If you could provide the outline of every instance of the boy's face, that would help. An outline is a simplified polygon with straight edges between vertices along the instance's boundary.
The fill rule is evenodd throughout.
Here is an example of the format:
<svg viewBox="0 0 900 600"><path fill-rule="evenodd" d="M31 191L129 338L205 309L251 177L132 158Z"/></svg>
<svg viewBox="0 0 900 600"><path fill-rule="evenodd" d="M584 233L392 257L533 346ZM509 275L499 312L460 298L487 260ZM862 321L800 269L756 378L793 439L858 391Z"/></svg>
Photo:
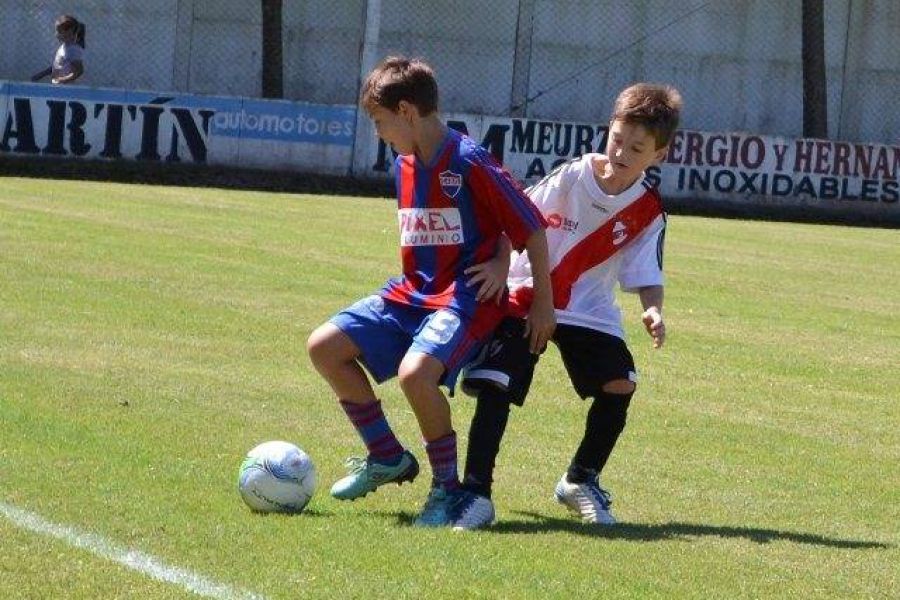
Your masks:
<svg viewBox="0 0 900 600"><path fill-rule="evenodd" d="M379 105L366 107L375 127L377 135L397 153L403 155L413 154L415 150L414 133L410 111L415 109L405 101L401 101L396 112Z"/></svg>
<svg viewBox="0 0 900 600"><path fill-rule="evenodd" d="M654 137L643 125L627 123L620 120L616 120L611 123L606 152L613 174L618 177L629 180L636 180L647 168L660 161L666 156L667 147L657 149Z"/></svg>
<svg viewBox="0 0 900 600"><path fill-rule="evenodd" d="M56 37L59 42L64 43L71 43L74 37L72 30L58 27L56 29Z"/></svg>

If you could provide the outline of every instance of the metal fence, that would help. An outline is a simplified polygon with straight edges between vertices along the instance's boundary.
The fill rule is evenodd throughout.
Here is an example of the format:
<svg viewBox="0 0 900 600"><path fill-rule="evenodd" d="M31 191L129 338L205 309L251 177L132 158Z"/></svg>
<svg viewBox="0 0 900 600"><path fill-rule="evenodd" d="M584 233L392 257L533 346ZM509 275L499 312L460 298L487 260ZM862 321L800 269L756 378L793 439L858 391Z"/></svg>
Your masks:
<svg viewBox="0 0 900 600"><path fill-rule="evenodd" d="M818 5L822 17L827 138L896 144L900 138L900 112L895 107L900 89L900 5L896 0L512 0L416 1L412 0L273 0L280 6L283 98L329 104L355 104L361 76L374 61L394 52L424 57L435 66L440 82L443 112L528 117L551 120L605 121L613 98L622 87L636 80L663 81L677 85L685 97L684 127L717 131L744 131L783 136L802 136L804 111L803 8ZM56 48L52 24L57 15L70 12L87 25L86 85L223 95L262 96L263 59L262 4L270 0L78 0L0 0L0 79L24 80L48 64Z"/></svg>

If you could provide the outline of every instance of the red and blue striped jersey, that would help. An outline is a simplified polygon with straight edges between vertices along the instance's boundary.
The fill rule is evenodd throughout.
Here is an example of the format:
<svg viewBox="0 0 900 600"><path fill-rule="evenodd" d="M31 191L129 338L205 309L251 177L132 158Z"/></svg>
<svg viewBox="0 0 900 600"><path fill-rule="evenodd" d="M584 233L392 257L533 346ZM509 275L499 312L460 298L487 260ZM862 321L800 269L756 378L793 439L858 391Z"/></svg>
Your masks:
<svg viewBox="0 0 900 600"><path fill-rule="evenodd" d="M425 165L413 155L397 156L395 167L403 276L389 280L381 291L383 298L410 305L436 309L450 308L471 316L476 310L478 285L467 287L466 268L491 259L495 255L500 235L504 233L520 251L532 233L546 225L540 212L488 151L467 136L449 129L441 147L429 164Z"/></svg>

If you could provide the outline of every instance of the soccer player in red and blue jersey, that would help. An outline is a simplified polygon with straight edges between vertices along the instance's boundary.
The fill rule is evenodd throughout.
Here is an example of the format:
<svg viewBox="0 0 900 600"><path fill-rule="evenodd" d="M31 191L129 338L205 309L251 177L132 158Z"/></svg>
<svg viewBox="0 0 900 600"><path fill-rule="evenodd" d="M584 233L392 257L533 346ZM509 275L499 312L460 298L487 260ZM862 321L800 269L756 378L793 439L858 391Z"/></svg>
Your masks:
<svg viewBox="0 0 900 600"><path fill-rule="evenodd" d="M396 375L419 423L433 475L431 492L414 524L422 526L450 525L454 505L460 499L456 437L452 426L450 406L439 385L452 389L463 366L472 359L506 313L506 298L486 302L473 282L481 275L477 270L495 257L504 234L516 249L527 250L532 264L535 296L526 320L529 347L536 353L545 346L555 328L544 218L532 203L487 151L467 136L447 128L437 115L438 89L432 69L424 61L391 56L370 72L362 89L361 104L371 117L378 135L398 153L395 165L403 275L388 281L380 291L351 305L311 333L307 346L313 364L330 385L367 448L368 457L348 460L349 474L334 484L330 493L337 499L354 500L386 483L410 481L419 473L418 461L398 441L388 423L363 367L380 383Z"/></svg>

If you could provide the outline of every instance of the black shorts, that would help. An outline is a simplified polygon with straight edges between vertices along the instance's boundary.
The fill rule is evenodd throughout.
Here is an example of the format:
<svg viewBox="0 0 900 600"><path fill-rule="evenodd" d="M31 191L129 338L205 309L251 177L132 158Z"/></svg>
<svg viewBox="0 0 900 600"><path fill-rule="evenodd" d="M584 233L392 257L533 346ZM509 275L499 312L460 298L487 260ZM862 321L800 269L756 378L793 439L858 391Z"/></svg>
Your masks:
<svg viewBox="0 0 900 600"><path fill-rule="evenodd" d="M636 381L636 373L633 358L625 343L621 338L588 328L563 324L558 324L552 340L559 348L564 365L575 390L581 398L594 397L602 392L602 386L610 381L621 379ZM468 394L475 396L485 385L492 385L509 393L511 402L521 406L527 396L539 356L529 353L529 339L523 337L525 321L519 318L508 317L503 320L494 333L493 337L480 354L467 368L463 375L462 389Z"/></svg>

